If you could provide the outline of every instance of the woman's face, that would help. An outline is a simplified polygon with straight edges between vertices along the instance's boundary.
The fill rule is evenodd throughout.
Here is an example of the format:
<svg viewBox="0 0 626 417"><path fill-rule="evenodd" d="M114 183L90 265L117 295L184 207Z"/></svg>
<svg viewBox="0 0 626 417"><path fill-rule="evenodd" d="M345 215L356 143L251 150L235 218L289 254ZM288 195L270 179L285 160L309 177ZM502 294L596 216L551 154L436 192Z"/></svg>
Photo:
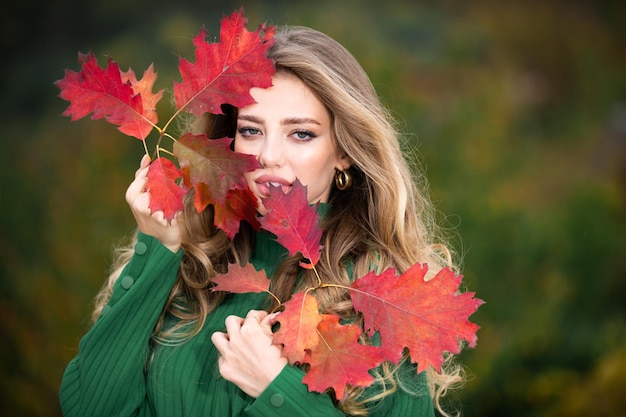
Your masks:
<svg viewBox="0 0 626 417"><path fill-rule="evenodd" d="M246 174L246 182L257 198L259 205L259 213L266 214L260 198L269 196L270 186L280 186L285 193L289 192L296 178L307 187L308 203L327 202L334 179L335 169L343 170L349 168L348 160L339 154L331 129L331 119L329 113L318 98L299 78L287 73L276 73L273 78L273 85L266 89L252 88L250 92L256 102L238 110L235 151L241 153L255 155L262 167Z"/></svg>

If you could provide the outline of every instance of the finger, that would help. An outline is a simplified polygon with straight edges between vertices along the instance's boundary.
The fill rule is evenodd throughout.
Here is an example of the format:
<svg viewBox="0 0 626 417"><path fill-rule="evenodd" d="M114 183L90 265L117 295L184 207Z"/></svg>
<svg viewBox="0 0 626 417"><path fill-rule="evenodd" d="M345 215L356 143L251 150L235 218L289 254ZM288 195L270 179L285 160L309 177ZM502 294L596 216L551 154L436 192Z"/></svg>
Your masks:
<svg viewBox="0 0 626 417"><path fill-rule="evenodd" d="M255 323L260 323L261 320L260 319L256 314L252 314L246 317L246 323L249 320L253 320L257 322Z"/></svg>
<svg viewBox="0 0 626 417"><path fill-rule="evenodd" d="M262 320L267 314L265 311L253 310L251 310L247 313L246 318L250 318L254 319L258 322L260 323Z"/></svg>
<svg viewBox="0 0 626 417"><path fill-rule="evenodd" d="M230 339L231 337L238 335L240 331L244 321L244 319L240 317L233 315L229 315L225 320L226 331Z"/></svg>
<svg viewBox="0 0 626 417"><path fill-rule="evenodd" d="M270 326L272 326L278 322L277 317L280 313L281 312L274 312L276 313L266 314L266 316L262 319L261 323L265 325L266 324Z"/></svg>
<svg viewBox="0 0 626 417"><path fill-rule="evenodd" d="M272 324L268 317L266 316L259 324L262 330L264 335L267 337L270 342L270 344L272 343L273 335L274 333L272 329Z"/></svg>
<svg viewBox="0 0 626 417"><path fill-rule="evenodd" d="M145 191L146 186L148 181L147 177L145 175L141 175L136 177L134 181L128 186L126 193L126 200L129 205L133 205L132 204L135 198Z"/></svg>
<svg viewBox="0 0 626 417"><path fill-rule="evenodd" d="M211 336L211 340L214 345L221 355L223 356L228 347L229 340L228 335L222 332L214 332Z"/></svg>
<svg viewBox="0 0 626 417"><path fill-rule="evenodd" d="M150 206L150 194L147 192L142 192L135 196L133 200L129 203L134 212L149 215L150 211L149 204Z"/></svg>
<svg viewBox="0 0 626 417"><path fill-rule="evenodd" d="M145 154L144 154L140 162L140 168L143 168L148 167L151 162L151 159L149 155Z"/></svg>
<svg viewBox="0 0 626 417"><path fill-rule="evenodd" d="M146 176L148 171L150 167L149 165L145 166L141 166L137 169L135 173L135 177L138 178L144 176Z"/></svg>
<svg viewBox="0 0 626 417"><path fill-rule="evenodd" d="M160 210L155 212L151 215L153 219L157 221L159 224L164 225L164 226L169 224L168 220L165 219L164 212ZM144 193L142 194L146 194L148 193Z"/></svg>
<svg viewBox="0 0 626 417"><path fill-rule="evenodd" d="M135 176L137 177L144 174L149 168L151 161L149 156L148 155L144 155L141 160L140 163L139 167L136 171Z"/></svg>
<svg viewBox="0 0 626 417"><path fill-rule="evenodd" d="M270 343L273 335L272 326L269 317L270 315L266 311L252 310L246 315L246 319L241 329L243 337L257 337L260 331Z"/></svg>
<svg viewBox="0 0 626 417"><path fill-rule="evenodd" d="M180 210L176 212L170 223L172 226L176 226L183 213L182 210Z"/></svg>

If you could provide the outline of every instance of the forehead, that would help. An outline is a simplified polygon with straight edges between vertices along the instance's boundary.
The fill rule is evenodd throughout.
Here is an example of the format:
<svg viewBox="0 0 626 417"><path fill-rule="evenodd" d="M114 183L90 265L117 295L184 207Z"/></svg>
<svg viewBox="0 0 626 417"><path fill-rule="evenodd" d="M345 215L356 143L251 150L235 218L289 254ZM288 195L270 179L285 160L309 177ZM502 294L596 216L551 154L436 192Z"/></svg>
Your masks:
<svg viewBox="0 0 626 417"><path fill-rule="evenodd" d="M294 75L286 72L278 72L272 78L272 86L268 88L252 88L249 92L256 102L239 110L239 114L280 115L283 117L313 117L318 118L320 123L329 121L330 115L326 108L318 97L304 82Z"/></svg>

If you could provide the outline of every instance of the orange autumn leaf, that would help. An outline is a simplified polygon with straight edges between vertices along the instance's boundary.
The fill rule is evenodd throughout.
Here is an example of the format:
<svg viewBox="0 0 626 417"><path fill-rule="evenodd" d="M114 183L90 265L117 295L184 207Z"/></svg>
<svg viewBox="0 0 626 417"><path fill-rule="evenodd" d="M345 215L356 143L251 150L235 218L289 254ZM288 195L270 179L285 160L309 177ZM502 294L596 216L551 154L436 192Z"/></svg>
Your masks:
<svg viewBox="0 0 626 417"><path fill-rule="evenodd" d="M228 273L218 275L210 280L217 285L212 287L210 291L225 291L233 293L253 293L268 292L270 283L264 270L257 271L252 264L248 263L243 267L236 264L232 263L228 265Z"/></svg>
<svg viewBox="0 0 626 417"><path fill-rule="evenodd" d="M153 126L158 122L157 109L157 104L162 97L164 90L162 89L156 93L151 92L157 77L152 63L144 73L141 79L137 80L135 73L130 69L125 72L121 72L121 77L123 82L129 82L135 94L140 96L142 100L142 112L143 118L135 121L136 129L144 138L149 134ZM146 121L151 122L146 124ZM121 130L125 133L127 131Z"/></svg>
<svg viewBox="0 0 626 417"><path fill-rule="evenodd" d="M381 348L357 343L362 330L359 326L350 324L346 325L339 324L339 316L325 314L317 327L319 341L307 355L305 361L310 364L310 369L303 378L303 382L313 391L322 392L328 388L334 389L337 398L342 400L346 385L365 387L370 385L375 381L369 370L381 364L383 360Z"/></svg>
<svg viewBox="0 0 626 417"><path fill-rule="evenodd" d="M306 354L318 344L319 338L317 327L322 318L318 311L318 304L316 298L305 292L300 292L293 295L291 299L284 304L284 311L277 316L277 320L280 324L280 327L274 335L274 344L283 344L283 355L288 359L291 364L299 364L303 362Z"/></svg>

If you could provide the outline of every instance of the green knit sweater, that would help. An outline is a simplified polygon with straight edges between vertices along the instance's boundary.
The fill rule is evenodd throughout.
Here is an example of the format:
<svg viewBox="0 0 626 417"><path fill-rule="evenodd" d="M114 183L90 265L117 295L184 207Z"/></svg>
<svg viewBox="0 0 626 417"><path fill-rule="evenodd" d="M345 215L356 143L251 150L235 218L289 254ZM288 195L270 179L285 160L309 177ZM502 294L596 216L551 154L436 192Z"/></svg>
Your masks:
<svg viewBox="0 0 626 417"><path fill-rule="evenodd" d="M250 397L233 384L220 377L217 365L217 351L210 339L212 332L225 330L224 320L229 315L245 316L250 309L258 309L266 303L266 294L230 294L207 319L201 332L185 343L177 346L151 345L150 341L153 330L176 278L183 251L174 254L149 235L139 234L133 257L116 282L112 296L96 323L80 341L78 354L68 365L64 374L59 396L64 416L99 417L148 416L152 417L267 416L341 416L328 395L308 391L306 385L302 384L303 371L296 367L286 366L265 391L256 399ZM433 406L427 388L424 374L417 375L413 366L409 369L413 383L420 393L409 394L400 388L370 410L371 416L434 416ZM259 269L263 267L270 277L278 263L285 254L285 250L265 234L259 234L255 251L250 261Z"/></svg>

